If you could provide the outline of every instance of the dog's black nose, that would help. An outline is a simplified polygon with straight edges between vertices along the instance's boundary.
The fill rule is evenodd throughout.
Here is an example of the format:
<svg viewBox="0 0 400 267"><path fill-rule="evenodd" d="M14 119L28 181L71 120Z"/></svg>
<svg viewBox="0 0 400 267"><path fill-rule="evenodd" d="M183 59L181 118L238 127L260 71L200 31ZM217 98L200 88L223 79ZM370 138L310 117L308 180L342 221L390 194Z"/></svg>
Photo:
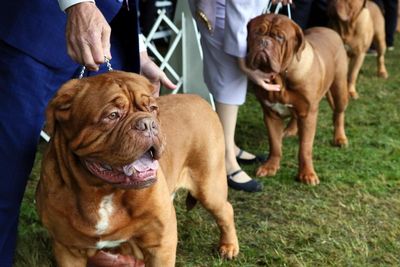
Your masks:
<svg viewBox="0 0 400 267"><path fill-rule="evenodd" d="M154 119L152 118L147 117L141 119L136 122L135 127L138 130L142 132L145 136L149 136L154 135L152 136L158 135L158 126Z"/></svg>

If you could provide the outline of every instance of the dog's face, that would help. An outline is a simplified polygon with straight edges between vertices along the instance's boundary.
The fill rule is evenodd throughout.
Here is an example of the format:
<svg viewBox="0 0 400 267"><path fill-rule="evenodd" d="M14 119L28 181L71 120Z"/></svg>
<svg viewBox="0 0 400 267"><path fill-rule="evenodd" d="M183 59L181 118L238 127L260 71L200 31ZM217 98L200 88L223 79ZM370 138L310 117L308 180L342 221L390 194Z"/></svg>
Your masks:
<svg viewBox="0 0 400 267"><path fill-rule="evenodd" d="M46 112L47 120L46 129L52 137L52 142L66 142L68 150L72 151L90 172L107 183L126 188L141 188L149 186L156 181L156 173L158 166L158 160L161 155L164 143L158 119L158 107L152 95L152 85L148 80L136 74L120 72L110 72L93 77L70 81L63 85L49 104Z"/></svg>
<svg viewBox="0 0 400 267"><path fill-rule="evenodd" d="M286 16L273 14L265 14L254 18L247 24L248 32L247 42L248 46L248 53L246 59L247 66L252 69L257 69L270 74L274 77L277 74L284 72L292 61L295 56L299 59L305 45L303 32L300 27Z"/></svg>
<svg viewBox="0 0 400 267"><path fill-rule="evenodd" d="M328 13L330 17L336 18L340 20L345 22L349 22L354 21L365 5L367 0L331 0L333 1L329 1L328 8Z"/></svg>

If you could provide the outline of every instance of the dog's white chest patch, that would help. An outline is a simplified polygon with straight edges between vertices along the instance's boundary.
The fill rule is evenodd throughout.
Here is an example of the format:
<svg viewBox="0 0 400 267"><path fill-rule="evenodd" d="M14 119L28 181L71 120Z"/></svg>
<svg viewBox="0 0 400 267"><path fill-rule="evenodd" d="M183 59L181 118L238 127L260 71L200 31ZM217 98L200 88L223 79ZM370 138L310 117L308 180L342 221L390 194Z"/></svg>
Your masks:
<svg viewBox="0 0 400 267"><path fill-rule="evenodd" d="M276 112L281 116L286 117L291 115L290 108L294 106L290 104L283 104L278 102L274 103L272 103L267 100L263 100L265 105L267 106Z"/></svg>
<svg viewBox="0 0 400 267"><path fill-rule="evenodd" d="M95 227L96 229L96 234L100 235L106 232L110 225L110 219L113 214L114 210L113 203L113 194L109 194L111 195L104 196L99 206L98 213L99 219Z"/></svg>
<svg viewBox="0 0 400 267"><path fill-rule="evenodd" d="M110 248L118 247L121 243L125 242L127 240L112 240L106 241L108 240L102 240L104 241L99 241L96 243L96 247L97 249Z"/></svg>

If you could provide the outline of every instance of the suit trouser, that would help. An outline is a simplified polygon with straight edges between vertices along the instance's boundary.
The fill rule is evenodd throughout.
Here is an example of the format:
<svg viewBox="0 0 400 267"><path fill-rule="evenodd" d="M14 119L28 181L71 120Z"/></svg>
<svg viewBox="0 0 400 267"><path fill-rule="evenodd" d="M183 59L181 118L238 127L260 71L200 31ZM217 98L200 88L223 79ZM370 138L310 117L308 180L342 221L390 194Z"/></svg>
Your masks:
<svg viewBox="0 0 400 267"><path fill-rule="evenodd" d="M398 16L397 11L398 13L398 0L374 0L381 8L384 14L383 13L385 20L385 29L386 43L388 47L393 46L394 44L394 36L396 31Z"/></svg>
<svg viewBox="0 0 400 267"><path fill-rule="evenodd" d="M34 161L37 143L44 120L44 110L47 103L57 88L71 76L71 70L65 71L52 69L44 65L27 55L1 42L0 49L0 171L0 266L11 266L14 252L20 205L24 193L26 182Z"/></svg>
<svg viewBox="0 0 400 267"><path fill-rule="evenodd" d="M327 5L327 0L295 0L292 11L292 17L295 22L303 29L316 26L327 26L328 20L326 13ZM285 11L285 7L283 10Z"/></svg>
<svg viewBox="0 0 400 267"><path fill-rule="evenodd" d="M74 64L58 69L47 65L5 43L0 40L0 267L11 267L15 249L20 206L24 193L26 184L33 165L41 130L45 119L44 115L47 104L58 88L69 79L78 77L81 66ZM138 72L139 68L139 63L137 41L137 28L128 26L135 22L136 16L127 15L126 11L120 11L126 15L117 16L111 24L113 31L111 43L112 55L111 65L114 69ZM99 73L107 71L107 69L103 64ZM88 77L98 73L87 73Z"/></svg>

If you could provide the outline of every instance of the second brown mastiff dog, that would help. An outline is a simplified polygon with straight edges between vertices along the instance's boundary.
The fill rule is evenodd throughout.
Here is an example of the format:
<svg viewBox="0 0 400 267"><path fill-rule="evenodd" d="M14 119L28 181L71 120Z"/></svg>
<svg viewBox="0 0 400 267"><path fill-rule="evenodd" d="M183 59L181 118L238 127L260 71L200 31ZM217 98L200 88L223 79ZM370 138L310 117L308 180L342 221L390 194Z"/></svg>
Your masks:
<svg viewBox="0 0 400 267"><path fill-rule="evenodd" d="M328 10L331 20L331 24L334 30L338 32L344 42L349 58L349 72L348 76L349 84L349 92L352 98L358 98L358 94L356 88L356 83L358 75L364 61L365 56L372 43L373 43L377 51L377 73L379 77L387 78L388 74L385 65L384 58L386 49L385 36L385 27L384 18L379 8L374 2L365 0L332 0L329 4Z"/></svg>
<svg viewBox="0 0 400 267"><path fill-rule="evenodd" d="M52 138L42 160L42 171L36 197L39 216L52 238L55 257L60 267L106 266L143 266L143 261L146 267L174 266L177 242L177 225L172 195L180 188L186 188L189 192L187 203L190 208L197 200L213 215L220 229L219 251L222 257L230 259L238 255L239 250L232 206L227 200L227 182L224 161L224 137L218 117L207 102L195 95L168 95L155 99L152 95L152 84L146 79L136 74L115 71L93 77L70 81L63 85L48 106L46 128Z"/></svg>
<svg viewBox="0 0 400 267"><path fill-rule="evenodd" d="M267 161L260 166L257 171L257 176L274 176L279 169L282 155L282 139L284 135L284 117L295 116L286 134L294 134L297 123L300 144L299 151L299 169L298 178L301 182L312 185L319 184L319 179L314 169L312 158L313 143L316 130L319 104L322 98L326 95L333 110L334 134L333 143L337 146L345 146L348 142L344 128L345 118L345 110L348 102L347 73L347 58L343 43L338 34L331 29L319 27L309 29L304 33L297 24L285 16L272 14L265 14L252 19L248 25L248 54L246 59L248 67L252 69L257 69L269 74L271 80L282 84L282 89L278 92L267 91L259 87L254 88L256 95L263 109L265 122L269 135L270 152Z"/></svg>

